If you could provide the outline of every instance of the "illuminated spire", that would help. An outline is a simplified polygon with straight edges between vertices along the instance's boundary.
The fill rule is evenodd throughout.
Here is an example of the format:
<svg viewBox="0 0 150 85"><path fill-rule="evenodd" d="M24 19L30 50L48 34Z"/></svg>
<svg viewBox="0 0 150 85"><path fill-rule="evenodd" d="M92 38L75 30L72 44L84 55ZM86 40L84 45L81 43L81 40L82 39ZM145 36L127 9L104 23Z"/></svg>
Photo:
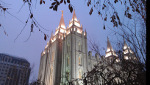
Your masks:
<svg viewBox="0 0 150 85"><path fill-rule="evenodd" d="M107 36L107 51L108 49L113 50L113 49L109 41L109 38Z"/></svg>
<svg viewBox="0 0 150 85"><path fill-rule="evenodd" d="M109 38L107 36L107 45L106 56L104 57L115 56L117 57L117 56L111 45L109 41Z"/></svg>
<svg viewBox="0 0 150 85"><path fill-rule="evenodd" d="M59 25L59 27L66 28L65 25L63 15L63 10L62 13L61 19Z"/></svg>
<svg viewBox="0 0 150 85"><path fill-rule="evenodd" d="M52 30L50 39L52 39L53 35L53 31Z"/></svg>
<svg viewBox="0 0 150 85"><path fill-rule="evenodd" d="M126 43L124 38L124 44L123 49L124 59L129 60L127 59L131 59L138 60L138 59L134 54L134 53L128 45Z"/></svg>
<svg viewBox="0 0 150 85"><path fill-rule="evenodd" d="M124 48L125 46L128 47L125 41L125 38L124 41Z"/></svg>
<svg viewBox="0 0 150 85"><path fill-rule="evenodd" d="M126 43L124 38L124 44L123 48L124 50L124 54L130 53L134 53L133 52L127 44ZM127 51L126 52L126 50L127 50Z"/></svg>
<svg viewBox="0 0 150 85"><path fill-rule="evenodd" d="M75 9L73 12L73 17L72 18L73 20L77 20L76 14L75 13Z"/></svg>

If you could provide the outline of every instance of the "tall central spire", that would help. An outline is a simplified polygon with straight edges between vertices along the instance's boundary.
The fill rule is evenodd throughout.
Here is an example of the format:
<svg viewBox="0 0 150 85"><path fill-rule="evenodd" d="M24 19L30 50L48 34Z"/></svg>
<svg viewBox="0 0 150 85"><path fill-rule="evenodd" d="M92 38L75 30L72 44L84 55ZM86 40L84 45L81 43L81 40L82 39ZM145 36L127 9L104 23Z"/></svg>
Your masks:
<svg viewBox="0 0 150 85"><path fill-rule="evenodd" d="M73 12L73 17L72 18L73 20L77 20L76 14L75 13L75 9Z"/></svg>
<svg viewBox="0 0 150 85"><path fill-rule="evenodd" d="M62 13L61 19L59 25L59 27L66 28L65 25L63 15L63 10Z"/></svg>

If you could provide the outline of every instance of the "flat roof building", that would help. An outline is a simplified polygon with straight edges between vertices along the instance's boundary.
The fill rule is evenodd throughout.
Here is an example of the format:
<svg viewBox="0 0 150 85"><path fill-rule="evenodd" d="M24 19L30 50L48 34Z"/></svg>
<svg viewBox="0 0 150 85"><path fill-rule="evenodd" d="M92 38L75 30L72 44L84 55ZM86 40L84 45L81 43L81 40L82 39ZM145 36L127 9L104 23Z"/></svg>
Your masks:
<svg viewBox="0 0 150 85"><path fill-rule="evenodd" d="M25 59L11 56L11 55L0 53L0 85L28 85L31 68L30 67L30 63Z"/></svg>

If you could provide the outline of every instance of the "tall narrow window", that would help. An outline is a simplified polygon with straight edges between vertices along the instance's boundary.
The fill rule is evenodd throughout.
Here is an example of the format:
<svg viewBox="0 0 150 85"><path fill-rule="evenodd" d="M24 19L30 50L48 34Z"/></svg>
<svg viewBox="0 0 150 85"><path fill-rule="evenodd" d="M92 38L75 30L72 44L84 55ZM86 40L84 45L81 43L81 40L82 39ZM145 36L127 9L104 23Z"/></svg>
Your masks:
<svg viewBox="0 0 150 85"><path fill-rule="evenodd" d="M81 63L82 60L80 56L79 57L78 62L80 66L82 62Z"/></svg>
<svg viewBox="0 0 150 85"><path fill-rule="evenodd" d="M69 57L67 57L67 66L69 66Z"/></svg>
<svg viewBox="0 0 150 85"><path fill-rule="evenodd" d="M81 51L81 48L80 50L81 46L79 42L79 51Z"/></svg>
<svg viewBox="0 0 150 85"><path fill-rule="evenodd" d="M82 77L82 72L83 71L79 70L79 79L83 78Z"/></svg>
<svg viewBox="0 0 150 85"><path fill-rule="evenodd" d="M70 44L68 47L68 53L70 50Z"/></svg>
<svg viewBox="0 0 150 85"><path fill-rule="evenodd" d="M67 49L66 47L67 50L67 54L68 52L68 45L67 43Z"/></svg>
<svg viewBox="0 0 150 85"><path fill-rule="evenodd" d="M67 48L67 54L70 50L70 45L68 43Z"/></svg>
<svg viewBox="0 0 150 85"><path fill-rule="evenodd" d="M79 52L80 51L82 51L82 46L80 42L78 45Z"/></svg>

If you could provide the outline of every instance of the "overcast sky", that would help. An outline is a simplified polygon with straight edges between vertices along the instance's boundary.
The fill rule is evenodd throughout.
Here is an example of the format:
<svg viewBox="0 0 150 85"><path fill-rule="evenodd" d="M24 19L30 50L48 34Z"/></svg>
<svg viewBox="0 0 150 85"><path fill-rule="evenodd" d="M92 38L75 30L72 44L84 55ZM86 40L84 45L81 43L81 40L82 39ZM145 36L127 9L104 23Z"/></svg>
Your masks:
<svg viewBox="0 0 150 85"><path fill-rule="evenodd" d="M8 7L9 9L8 11L13 15L8 14L7 12L3 14L4 13L0 13L0 22L4 28L8 35L7 37L4 33L4 31L1 27L0 30L0 53L5 53L19 57L27 59L30 63L32 68L33 67L34 67L32 70L30 81L36 79L37 79L38 75L39 66L40 62L41 53L44 48L46 44L49 40L49 37L45 42L44 37L44 35L40 32L39 32L37 28L34 28L33 32L31 35L31 36L27 42L24 42L28 37L30 33L30 23L27 25L21 34L14 43L15 38L19 35L19 34L25 24L25 20L26 21L29 14L27 4L24 5L22 9L18 12L21 7L23 4L22 0L1 0L4 6ZM103 23L104 23L100 17L94 9L94 11L92 15L89 15L90 8L88 8L86 2L85 4L85 0L71 0L72 5L73 4L77 18L83 26L84 31L86 29L88 35L88 39L90 37L100 44L100 46L105 48L107 47L106 43L107 37L108 35L110 37L112 33L108 30L103 30ZM34 16L41 26L50 31L46 31L42 30L50 36L52 31L52 29L54 33L57 26L58 27L61 16L61 11L59 10L63 10L64 16L65 25L68 26L69 24L69 20L71 20L73 14L71 13L70 12L67 5L62 5L58 7L58 11L57 12L50 9L49 8L50 4L51 4L49 0L46 0L46 4L44 5L39 5L39 3L38 1L36 6L34 3L33 8L33 10ZM113 40L113 36L110 40L110 41ZM16 18L12 17L14 16L18 17ZM103 55L105 52L106 51L103 51Z"/></svg>

